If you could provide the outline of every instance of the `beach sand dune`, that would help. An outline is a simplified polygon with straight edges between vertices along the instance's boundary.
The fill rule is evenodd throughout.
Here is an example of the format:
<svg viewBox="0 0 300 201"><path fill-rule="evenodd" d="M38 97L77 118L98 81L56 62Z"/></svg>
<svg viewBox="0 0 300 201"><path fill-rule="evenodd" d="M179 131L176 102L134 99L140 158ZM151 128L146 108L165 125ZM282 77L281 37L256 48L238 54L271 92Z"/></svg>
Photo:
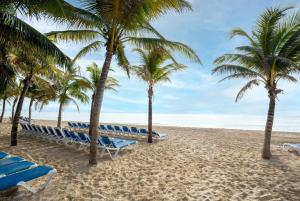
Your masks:
<svg viewBox="0 0 300 201"><path fill-rule="evenodd" d="M149 145L142 142L133 149L121 153L120 157L113 161L107 156L99 158L100 163L94 167L88 167L88 152L83 150L77 150L73 147L67 147L24 136L19 138L19 145L15 147L9 147L9 132L11 126L7 123L1 123L0 150L24 157L39 164L47 164L54 167L58 170L58 174L47 189L37 194L33 195L21 188L15 195L5 200L72 200L76 201L85 200L217 200L294 200L300 200L300 157L295 154L282 149L279 145L286 142L300 142L300 135L289 133L275 133L272 140L272 150L273 156L270 161L261 160L260 155L263 139L263 133L259 131L250 131L215 129L178 128L162 127L156 127L156 130L170 134L170 139ZM55 122L43 121L42 124L55 125Z"/></svg>

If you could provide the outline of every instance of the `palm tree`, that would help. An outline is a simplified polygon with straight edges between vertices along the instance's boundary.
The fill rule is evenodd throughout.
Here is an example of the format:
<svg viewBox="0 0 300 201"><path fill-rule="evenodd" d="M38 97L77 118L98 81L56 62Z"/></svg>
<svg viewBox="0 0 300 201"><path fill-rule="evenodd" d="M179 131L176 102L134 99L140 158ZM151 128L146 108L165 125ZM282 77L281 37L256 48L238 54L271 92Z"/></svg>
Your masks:
<svg viewBox="0 0 300 201"><path fill-rule="evenodd" d="M87 73L88 71L89 77L87 80L89 87L89 89L93 92L92 97L92 101L94 100L95 92L97 87L97 83L98 83L100 78L101 72L102 71L100 67L94 62L86 68ZM118 81L116 78L109 76L106 81L105 85L105 89L108 90L112 90L116 91L115 87L118 87L119 85Z"/></svg>
<svg viewBox="0 0 300 201"><path fill-rule="evenodd" d="M19 53L11 56L12 63L17 67L18 71L18 72L23 79L22 80L23 84L22 85L22 89L20 93L19 98L14 116L12 124L11 135L11 146L16 146L17 144L17 135L18 123L21 112L23 105L24 99L30 85L37 75L41 75L46 76L50 73L53 74L57 69L53 62L53 58L49 57L39 57L40 55L33 50L29 53L25 54L22 52Z"/></svg>
<svg viewBox="0 0 300 201"><path fill-rule="evenodd" d="M97 84L99 81L102 69L101 71L101 69L94 61L91 65L86 68L86 70L89 74L89 79L87 79L87 80L89 87L93 94L92 95L92 102L91 107L90 118L91 118L92 108L94 100L96 88L97 88ZM118 87L119 85L118 80L113 77L109 76L106 81L105 85L105 89L108 90L112 90L116 91L115 87ZM91 121L91 119L89 120Z"/></svg>
<svg viewBox="0 0 300 201"><path fill-rule="evenodd" d="M85 79L79 76L72 73L63 73L55 82L54 87L56 95L55 94L55 99L57 99L59 103L59 109L57 127L61 127L61 123L62 113L63 109L71 102L73 102L76 106L79 112L79 108L76 99L84 103L88 102L89 98L86 94L86 91L88 87L87 83Z"/></svg>
<svg viewBox="0 0 300 201"><path fill-rule="evenodd" d="M32 107L35 102L35 109L37 109L39 107L40 112L42 109L42 108L52 100L54 95L55 95L55 91L53 87L49 81L44 79L40 77L36 77L32 82L28 89L27 96L30 100L29 104L28 115L29 123L31 123L32 111Z"/></svg>
<svg viewBox="0 0 300 201"><path fill-rule="evenodd" d="M17 91L16 92L16 87L17 87L15 83L11 83L13 84L9 84L6 88L2 96L0 96L0 100L1 99L3 100L2 109L1 115L0 118L0 122L4 121L3 120L4 114L5 112L6 102L10 99L15 96Z"/></svg>
<svg viewBox="0 0 300 201"><path fill-rule="evenodd" d="M147 91L148 93L148 143L152 143L152 100L154 91L152 90L157 83L165 81L170 81L170 74L176 71L182 70L186 68L185 66L176 62L169 52L162 48L153 48L155 49L145 51L141 49L133 49L139 54L142 64L138 66L133 66L134 71L137 76L141 79L147 83L148 87ZM172 61L172 63L166 64L167 61Z"/></svg>
<svg viewBox="0 0 300 201"><path fill-rule="evenodd" d="M95 20L94 27L90 27L86 29L52 32L47 35L53 40L66 40L92 42L82 49L75 58L75 60L83 56L88 52L98 50L103 46L105 49L105 57L100 78L95 91L94 101L93 101L91 118L89 134L91 138L90 155L89 163L92 165L97 163L96 157L97 151L97 127L99 123L99 119L103 98L105 86L112 60L115 55L120 66L123 67L129 75L129 63L126 57L124 47L125 44L131 44L148 49L159 45L183 53L196 61L200 61L197 55L190 48L183 44L176 42L168 41L161 36L149 23L150 20L156 18L170 10L175 10L179 12L186 9L192 9L187 0L160 0L156 1L148 0L141 1L131 0L124 1L116 0L105 0L101 1L91 0L86 0L82 2L85 9L95 16ZM157 37L144 37L147 33L153 34Z"/></svg>
<svg viewBox="0 0 300 201"><path fill-rule="evenodd" d="M230 54L226 54L216 59L215 62L218 66L213 70L213 73L220 74L227 74L229 75L222 80L233 79L249 79L245 86L240 90L236 98L236 102L244 95L247 90L252 88L253 86L264 85L268 93L269 101L269 107L265 130L264 143L262 153L262 158L267 159L271 157L270 147L275 108L276 98L283 90L278 88L278 82L281 80L285 80L294 82L298 81L291 74L300 70L300 12L298 12L294 15L287 17L286 12L292 8L270 8L263 13L258 20L255 28L251 34L247 34L243 29L235 29L231 32L231 36L242 36L248 40L248 45L242 46L236 48L239 53Z"/></svg>

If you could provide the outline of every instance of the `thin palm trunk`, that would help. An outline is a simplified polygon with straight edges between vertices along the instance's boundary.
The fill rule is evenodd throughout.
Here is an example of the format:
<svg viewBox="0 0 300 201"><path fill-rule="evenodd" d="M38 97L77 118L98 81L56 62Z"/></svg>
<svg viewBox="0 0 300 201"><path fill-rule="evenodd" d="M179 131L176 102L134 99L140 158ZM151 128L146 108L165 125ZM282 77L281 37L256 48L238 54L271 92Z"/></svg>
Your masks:
<svg viewBox="0 0 300 201"><path fill-rule="evenodd" d="M60 103L58 117L57 127L61 128L61 124L62 112L63 105L64 104Z"/></svg>
<svg viewBox="0 0 300 201"><path fill-rule="evenodd" d="M274 119L275 105L275 95L272 95L274 93L270 92L268 93L271 94L269 97L269 104L268 115L265 130L265 134L263 147L262 154L262 158L266 159L270 159L271 155L270 146L271 142L271 138L273 123Z"/></svg>
<svg viewBox="0 0 300 201"><path fill-rule="evenodd" d="M3 98L2 112L1 115L0 119L0 123L2 123L5 111L6 99L7 98Z"/></svg>
<svg viewBox="0 0 300 201"><path fill-rule="evenodd" d="M153 139L152 141L152 101L153 91L153 87L151 86L149 86L148 93L148 143L152 143Z"/></svg>
<svg viewBox="0 0 300 201"><path fill-rule="evenodd" d="M16 96L13 102L11 114L11 118L13 121L15 111L15 107L18 101L18 98L20 97Z"/></svg>
<svg viewBox="0 0 300 201"><path fill-rule="evenodd" d="M91 119L90 124L89 133L91 140L89 163L90 165L94 165L97 164L97 140L98 136L97 127L98 127L100 114L103 98L105 86L105 83L107 79L109 70L111 63L113 55L112 51L107 51L101 74L100 79L97 85L97 87L95 93L94 100L92 104L91 114L90 119Z"/></svg>
<svg viewBox="0 0 300 201"><path fill-rule="evenodd" d="M89 121L91 122L92 120L92 108L93 110L94 101L95 91L92 96L92 97L91 101L92 99L91 104L90 117Z"/></svg>
<svg viewBox="0 0 300 201"><path fill-rule="evenodd" d="M32 98L30 99L29 108L29 118L28 116L29 120L29 125L31 123L32 109L32 107L34 99Z"/></svg>
<svg viewBox="0 0 300 201"><path fill-rule="evenodd" d="M16 110L13 120L12 124L11 135L11 146L17 146L17 136L18 128L19 118L21 113L24 100L26 94L33 75L32 68L30 74L26 77L24 81L24 85L20 95Z"/></svg>

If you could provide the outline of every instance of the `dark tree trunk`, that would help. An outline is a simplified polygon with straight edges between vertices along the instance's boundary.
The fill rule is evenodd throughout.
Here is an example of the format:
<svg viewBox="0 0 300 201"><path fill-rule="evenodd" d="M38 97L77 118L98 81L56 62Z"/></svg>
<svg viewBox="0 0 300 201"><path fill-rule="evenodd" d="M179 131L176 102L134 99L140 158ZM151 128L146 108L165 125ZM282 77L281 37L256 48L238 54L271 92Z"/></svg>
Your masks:
<svg viewBox="0 0 300 201"><path fill-rule="evenodd" d="M92 104L91 114L90 118L91 118L90 124L89 133L91 140L90 152L89 159L89 165L93 165L97 164L97 140L98 136L97 127L98 127L100 114L103 98L105 86L105 83L107 79L110 66L113 55L113 53L109 51L107 51L101 74L100 79L97 85L97 87L95 93L94 100Z"/></svg>
<svg viewBox="0 0 300 201"><path fill-rule="evenodd" d="M269 106L268 113L265 130L264 142L263 147L262 154L262 158L266 159L270 159L271 155L270 146L271 142L271 138L273 123L274 120L275 104L276 95L275 92L269 92Z"/></svg>
<svg viewBox="0 0 300 201"><path fill-rule="evenodd" d="M17 103L19 97L17 96L16 96L13 102L11 115L12 121L14 119L15 107Z"/></svg>
<svg viewBox="0 0 300 201"><path fill-rule="evenodd" d="M90 116L89 122L93 121L92 120L92 113L94 102L94 100L95 92L94 91L92 97L91 101L92 99L91 103Z"/></svg>
<svg viewBox="0 0 300 201"><path fill-rule="evenodd" d="M152 137L152 101L153 91L153 87L151 86L149 86L148 93L148 143L152 143L153 142Z"/></svg>
<svg viewBox="0 0 300 201"><path fill-rule="evenodd" d="M61 123L62 113L62 109L63 105L64 104L60 103L58 117L57 127L61 128Z"/></svg>
<svg viewBox="0 0 300 201"><path fill-rule="evenodd" d="M0 119L0 123L4 122L3 121L3 119L5 111L6 99L8 98L4 97L3 100L2 111Z"/></svg>
<svg viewBox="0 0 300 201"><path fill-rule="evenodd" d="M19 118L21 113L24 100L26 94L30 84L33 75L32 68L30 74L26 77L24 81L24 85L20 95L19 98L15 114L13 119L11 133L11 146L17 146L17 136L18 128Z"/></svg>
<svg viewBox="0 0 300 201"><path fill-rule="evenodd" d="M32 98L30 99L29 108L29 118L28 116L29 120L29 124L31 124L32 108L32 106L34 99Z"/></svg>

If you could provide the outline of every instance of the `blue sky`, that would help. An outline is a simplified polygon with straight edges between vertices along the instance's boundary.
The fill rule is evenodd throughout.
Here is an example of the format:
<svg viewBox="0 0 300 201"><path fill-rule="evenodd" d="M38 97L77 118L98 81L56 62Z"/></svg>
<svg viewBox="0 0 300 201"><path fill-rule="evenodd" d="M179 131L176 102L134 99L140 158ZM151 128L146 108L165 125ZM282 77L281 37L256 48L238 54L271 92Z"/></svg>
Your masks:
<svg viewBox="0 0 300 201"><path fill-rule="evenodd" d="M229 31L234 28L240 27L248 31L252 29L257 18L265 9L271 6L283 6L292 5L300 9L300 4L298 0L191 0L194 11L180 14L172 13L162 17L152 23L156 29L168 39L185 43L190 46L197 52L201 59L203 64L201 65L193 63L179 57L177 59L188 66L188 70L174 74L171 78L171 83L161 83L155 87L154 102L154 113L199 114L237 114L262 115L266 114L268 102L265 89L261 87L252 90L239 102L235 104L235 96L242 85L245 81L227 81L222 83L218 83L221 77L211 75L211 71L214 66L212 60L225 53L229 53L233 52L235 47L243 43L242 39L229 39ZM118 92L114 92L106 91L103 106L103 112L108 113L147 113L147 98L146 85L133 76L129 81L124 72L120 70L114 61L112 66L116 71L110 74L114 76L119 80L121 86L118 88ZM285 91L283 95L280 95L276 110L279 115L297 115L300 111L300 102L299 98L300 88L300 84L281 83L280 87ZM51 22L37 21L25 19L33 26L42 32L47 32L55 30L63 30L66 28L61 25L56 25ZM91 54L79 60L78 64L82 67L83 76L84 74L84 68L92 62L96 62L98 65L102 66L104 56L102 52ZM84 44L70 44L61 43L57 45L68 55L72 58L77 53ZM138 64L138 56L130 52L130 47L127 47L129 59L133 64ZM58 107L56 103L51 103L45 109L45 111L56 111ZM81 111L85 112L89 112L90 106L80 104ZM65 111L76 111L74 106L70 105Z"/></svg>

